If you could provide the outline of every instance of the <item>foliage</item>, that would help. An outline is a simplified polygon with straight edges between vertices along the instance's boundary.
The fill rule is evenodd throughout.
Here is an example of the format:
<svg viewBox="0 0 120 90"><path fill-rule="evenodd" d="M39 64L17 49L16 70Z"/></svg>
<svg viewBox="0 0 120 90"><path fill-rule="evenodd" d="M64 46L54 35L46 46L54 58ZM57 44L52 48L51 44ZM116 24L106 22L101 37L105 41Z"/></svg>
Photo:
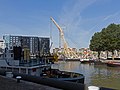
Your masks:
<svg viewBox="0 0 120 90"><path fill-rule="evenodd" d="M100 31L102 32L97 32L93 35L91 40L90 41L90 46L89 44L90 50L95 51L97 51L99 53L102 51L109 51L114 52L114 50L120 50L120 25L112 24L111 24L106 28L104 28Z"/></svg>

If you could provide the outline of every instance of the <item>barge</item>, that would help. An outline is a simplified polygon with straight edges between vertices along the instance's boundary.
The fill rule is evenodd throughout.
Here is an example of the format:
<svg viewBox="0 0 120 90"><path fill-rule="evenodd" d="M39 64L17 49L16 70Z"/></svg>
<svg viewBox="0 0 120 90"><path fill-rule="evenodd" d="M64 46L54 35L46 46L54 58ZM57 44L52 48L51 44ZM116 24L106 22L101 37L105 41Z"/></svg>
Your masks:
<svg viewBox="0 0 120 90"><path fill-rule="evenodd" d="M67 81L80 83L84 84L84 75L82 74L71 72L61 71L57 69L53 69L51 68L51 64L47 63L49 64L37 64L33 66L27 66L29 65L24 66L12 65L8 65L5 60L0 60L0 68L1 70L5 70L7 72L16 73L20 74L19 73L21 74L28 75L36 76L42 78L49 78L62 81Z"/></svg>

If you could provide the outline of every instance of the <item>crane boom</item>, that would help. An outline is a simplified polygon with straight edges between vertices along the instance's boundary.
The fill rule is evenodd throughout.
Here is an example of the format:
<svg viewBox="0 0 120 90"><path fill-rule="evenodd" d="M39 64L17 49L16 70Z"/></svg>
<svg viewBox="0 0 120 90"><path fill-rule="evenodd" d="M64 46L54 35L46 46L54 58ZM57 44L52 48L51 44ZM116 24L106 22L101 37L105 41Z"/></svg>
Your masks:
<svg viewBox="0 0 120 90"><path fill-rule="evenodd" d="M62 39L64 48L63 47L64 51L65 57L69 58L74 57L74 58L78 58L78 57L75 52L73 52L69 47L68 49L68 45L64 37L64 34L62 29L51 16L50 18L56 26L58 29L60 33L60 35Z"/></svg>
<svg viewBox="0 0 120 90"><path fill-rule="evenodd" d="M51 16L50 18L56 26L60 32L61 34L62 36L63 34L63 30L62 29Z"/></svg>

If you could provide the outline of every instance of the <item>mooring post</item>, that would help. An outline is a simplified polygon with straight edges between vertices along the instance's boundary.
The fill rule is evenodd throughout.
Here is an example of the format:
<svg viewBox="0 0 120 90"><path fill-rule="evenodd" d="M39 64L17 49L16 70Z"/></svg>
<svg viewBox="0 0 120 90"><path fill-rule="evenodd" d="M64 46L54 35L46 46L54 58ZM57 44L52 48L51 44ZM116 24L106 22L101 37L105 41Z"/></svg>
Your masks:
<svg viewBox="0 0 120 90"><path fill-rule="evenodd" d="M21 77L22 76L17 76L16 79L17 79L17 83L20 83Z"/></svg>

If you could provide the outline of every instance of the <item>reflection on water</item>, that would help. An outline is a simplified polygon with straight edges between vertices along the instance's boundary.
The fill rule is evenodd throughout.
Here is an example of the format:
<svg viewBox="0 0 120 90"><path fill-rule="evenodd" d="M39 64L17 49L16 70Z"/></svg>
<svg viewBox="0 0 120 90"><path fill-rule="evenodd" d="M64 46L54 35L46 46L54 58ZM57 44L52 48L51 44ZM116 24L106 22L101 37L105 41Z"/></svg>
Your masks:
<svg viewBox="0 0 120 90"><path fill-rule="evenodd" d="M85 83L88 87L88 85L93 85L103 87L107 87L111 88L118 89L120 90L120 68L118 67L107 67L106 65L102 65L86 64L82 64L78 61L73 62L73 61L68 62L64 62L60 61L60 62L54 64L52 67L53 68L59 69L65 71L70 71L80 73L84 75L85 77Z"/></svg>

